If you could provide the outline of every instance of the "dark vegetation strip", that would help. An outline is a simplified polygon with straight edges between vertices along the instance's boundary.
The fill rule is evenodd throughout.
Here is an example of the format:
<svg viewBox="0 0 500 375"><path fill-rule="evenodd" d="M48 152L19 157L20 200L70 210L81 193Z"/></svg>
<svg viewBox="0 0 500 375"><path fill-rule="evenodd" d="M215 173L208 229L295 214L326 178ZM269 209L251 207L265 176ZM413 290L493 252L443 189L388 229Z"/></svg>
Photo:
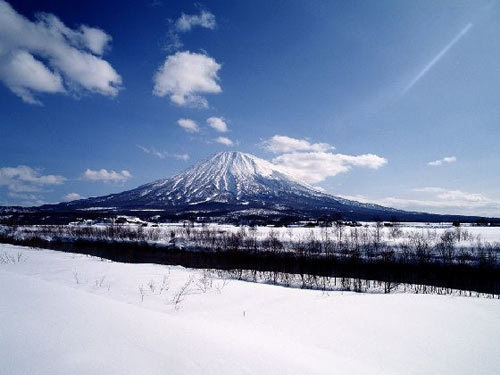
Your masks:
<svg viewBox="0 0 500 375"><path fill-rule="evenodd" d="M271 280L280 281L275 284L283 285L282 280L277 274L307 275L364 280L377 280L393 285L399 283L477 292L500 296L500 271L498 267L464 264L422 263L411 263L405 264L395 261L380 260L368 261L361 258L344 258L332 256L311 256L289 252L251 252L243 250L230 250L219 251L203 249L199 251L160 247L139 241L135 242L94 241L81 239L71 242L60 240L49 241L39 238L21 240L5 237L1 237L0 242L96 256L118 262L131 263L153 263L171 265L178 265L190 268L222 270L233 276L243 279L248 279L249 271L267 272L275 275Z"/></svg>

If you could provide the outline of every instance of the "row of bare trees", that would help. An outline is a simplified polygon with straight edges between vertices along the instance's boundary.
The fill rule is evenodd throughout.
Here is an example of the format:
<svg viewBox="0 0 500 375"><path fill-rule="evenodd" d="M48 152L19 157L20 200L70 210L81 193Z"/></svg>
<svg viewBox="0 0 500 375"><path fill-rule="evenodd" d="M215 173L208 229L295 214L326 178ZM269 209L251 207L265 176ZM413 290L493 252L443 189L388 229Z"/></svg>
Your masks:
<svg viewBox="0 0 500 375"><path fill-rule="evenodd" d="M188 250L202 250L212 252L231 252L262 253L310 258L323 258L354 262L372 262L414 264L463 264L496 267L500 262L500 243L486 242L472 236L467 230L460 227L443 231L427 230L404 231L398 226L385 227L380 223L371 226L357 227L347 227L339 221L332 226L307 231L302 228L289 228L280 230L254 227L227 228L218 226L182 227L161 226L157 227L138 225L107 225L0 227L0 240L28 240L33 239L70 241L129 242L166 246Z"/></svg>
<svg viewBox="0 0 500 375"><path fill-rule="evenodd" d="M335 291L350 291L364 293L406 293L450 295L493 298L500 298L500 294L479 292L452 288L451 287L413 283L407 283L384 280L372 280L354 277L341 277L323 276L303 273L295 274L277 271L263 271L239 269L232 270L217 270L205 271L213 274L217 278L230 279L234 279L296 288L320 290L324 292Z"/></svg>

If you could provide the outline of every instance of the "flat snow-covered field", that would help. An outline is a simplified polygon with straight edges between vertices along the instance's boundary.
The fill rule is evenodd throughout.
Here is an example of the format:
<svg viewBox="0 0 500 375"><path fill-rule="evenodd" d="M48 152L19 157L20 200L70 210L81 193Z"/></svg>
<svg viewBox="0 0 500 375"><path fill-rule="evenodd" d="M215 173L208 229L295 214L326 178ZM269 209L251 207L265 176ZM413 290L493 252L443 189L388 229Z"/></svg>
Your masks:
<svg viewBox="0 0 500 375"><path fill-rule="evenodd" d="M163 265L115 263L88 256L0 244L0 374L268 374L500 374L500 303L499 299L407 294L362 294L294 289L236 281L212 280L199 271Z"/></svg>
<svg viewBox="0 0 500 375"><path fill-rule="evenodd" d="M414 234L420 234L426 236L439 238L444 232L449 231L455 233L460 230L462 234L467 234L467 239L460 242L458 245L463 246L470 246L478 241L494 243L500 242L500 227L495 227L479 226L464 224L458 228L454 227L451 223L400 223L395 226L402 231L399 238L391 238L392 227L382 227L381 232L382 240L389 244L395 244ZM289 241L306 240L312 237L321 241L327 234L331 239L335 239L337 233L335 227L330 227L326 228L320 227L283 227L257 226L255 232L258 239L265 239L272 232L281 240L285 242ZM375 229L376 223L372 222L360 222L360 227L355 227L343 226L343 236L346 238L350 237L352 232L356 230L361 233L365 231L373 233ZM208 224L207 227L221 231L233 232L237 232L243 229L248 231L249 227L243 226L240 227L226 224ZM178 222L173 224L162 224L161 228L165 229L167 228L180 229L184 226ZM195 230L200 228L199 224L193 229Z"/></svg>

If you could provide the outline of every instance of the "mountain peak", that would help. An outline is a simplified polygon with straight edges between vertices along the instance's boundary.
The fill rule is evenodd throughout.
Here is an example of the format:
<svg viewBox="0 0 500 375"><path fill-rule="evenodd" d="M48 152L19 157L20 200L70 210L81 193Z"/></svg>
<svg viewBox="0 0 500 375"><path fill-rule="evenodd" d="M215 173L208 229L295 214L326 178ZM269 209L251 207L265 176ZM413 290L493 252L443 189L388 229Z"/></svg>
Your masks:
<svg viewBox="0 0 500 375"><path fill-rule="evenodd" d="M263 215L314 217L321 215L341 215L347 218L355 218L372 219L376 217L391 217L401 215L410 218L415 218L416 213L406 212L379 206L351 201L323 193L290 175L278 165L251 154L235 151L226 151L217 153L173 177L160 180L140 186L135 189L107 196L91 198L60 204L57 208L96 210L108 209L135 212L147 211L151 209L158 210L171 215L188 214L214 217L219 216L247 215L259 217Z"/></svg>
<svg viewBox="0 0 500 375"><path fill-rule="evenodd" d="M251 156L255 156L250 154L249 154L241 152L242 151L222 151L213 155L213 157L236 157L246 155Z"/></svg>
<svg viewBox="0 0 500 375"><path fill-rule="evenodd" d="M303 196L316 196L320 193L309 185L295 179L280 167L272 163L251 154L235 151L220 152L193 166L173 177L156 181L126 192L93 199L92 205L99 206L104 205L108 206L112 205L121 206L122 204L152 206L178 206L195 205L203 203L229 203L235 205L247 205L251 202L260 202L271 199L279 199L298 195Z"/></svg>
<svg viewBox="0 0 500 375"><path fill-rule="evenodd" d="M230 199L240 200L242 197L264 191L270 193L279 185L294 189L290 185L297 185L304 189L309 189L305 184L295 180L278 166L270 162L250 154L234 151L218 153L206 160L190 168L184 172L172 178L161 181L160 185L169 185L173 182L175 188L182 188L182 194L188 196L194 193L197 198L224 200Z"/></svg>
<svg viewBox="0 0 500 375"><path fill-rule="evenodd" d="M224 152L219 152L207 160L191 168L190 170L196 170L200 171L205 170L210 170L213 175L211 176L220 176L223 174L227 175L229 174L236 178L243 178L255 175L269 176L275 173L287 174L284 170L278 166L258 157L254 155L237 151L228 151ZM293 180L293 177L287 175L286 177Z"/></svg>

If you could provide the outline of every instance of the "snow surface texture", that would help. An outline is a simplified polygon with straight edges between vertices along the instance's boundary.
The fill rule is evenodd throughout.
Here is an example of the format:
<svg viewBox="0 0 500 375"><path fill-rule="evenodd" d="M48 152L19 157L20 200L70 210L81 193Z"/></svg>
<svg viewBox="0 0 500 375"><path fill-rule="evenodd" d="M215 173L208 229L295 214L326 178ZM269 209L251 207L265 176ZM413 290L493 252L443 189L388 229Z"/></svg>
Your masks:
<svg viewBox="0 0 500 375"><path fill-rule="evenodd" d="M0 254L10 261L0 262L0 330L0 374L236 374L498 374L500 369L500 301L491 299L402 294L362 294L292 289L234 281L224 286L222 280L213 280L215 286L204 290L201 273L182 268L148 264L120 264L80 255L0 244ZM183 301L177 307L171 302L190 279Z"/></svg>

